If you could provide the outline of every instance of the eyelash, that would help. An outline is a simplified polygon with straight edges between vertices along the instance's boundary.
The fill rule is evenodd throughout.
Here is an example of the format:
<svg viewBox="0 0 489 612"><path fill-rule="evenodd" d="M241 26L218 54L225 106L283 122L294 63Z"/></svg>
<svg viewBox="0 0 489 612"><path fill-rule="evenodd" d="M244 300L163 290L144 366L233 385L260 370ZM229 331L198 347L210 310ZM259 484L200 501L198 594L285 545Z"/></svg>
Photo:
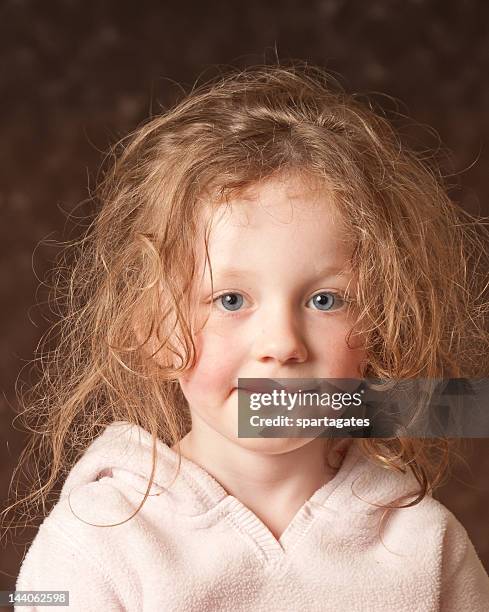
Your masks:
<svg viewBox="0 0 489 612"><path fill-rule="evenodd" d="M334 296L335 302L339 299L342 303L340 307L325 311L321 311L320 309L311 309L320 312L334 312L343 310L346 305L352 301L351 299L347 299L345 295L339 292L322 290L315 293L306 301L308 302L316 296L323 294L329 294ZM220 313L228 317L236 317L242 313L242 309L235 311L230 311L218 308L217 301L224 296L229 295L243 295L237 291L223 291L211 300L211 304L216 305Z"/></svg>

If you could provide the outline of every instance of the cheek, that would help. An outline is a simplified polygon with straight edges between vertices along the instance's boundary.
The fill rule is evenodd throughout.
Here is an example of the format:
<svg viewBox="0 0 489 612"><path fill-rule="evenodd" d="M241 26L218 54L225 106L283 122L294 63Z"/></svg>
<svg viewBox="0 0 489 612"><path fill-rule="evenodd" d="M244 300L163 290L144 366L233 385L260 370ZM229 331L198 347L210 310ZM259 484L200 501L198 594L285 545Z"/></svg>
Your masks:
<svg viewBox="0 0 489 612"><path fill-rule="evenodd" d="M195 337L196 355L196 362L193 368L180 377L181 388L189 401L197 400L203 396L218 396L223 393L228 393L235 384L238 361L238 350L235 346L231 348L228 341L223 337L216 334L200 333Z"/></svg>
<svg viewBox="0 0 489 612"><path fill-rule="evenodd" d="M365 351L361 349L349 350L347 347L344 352L343 352L335 365L333 378L361 378L362 376L361 366L365 356Z"/></svg>
<svg viewBox="0 0 489 612"><path fill-rule="evenodd" d="M361 377L361 363L365 359L366 353L360 340L352 336L349 343L352 348L348 347L346 339L348 329L340 326L336 329L330 329L325 341L320 341L315 343L315 352L318 356L321 363L321 370L326 373L321 377L328 378L357 378Z"/></svg>

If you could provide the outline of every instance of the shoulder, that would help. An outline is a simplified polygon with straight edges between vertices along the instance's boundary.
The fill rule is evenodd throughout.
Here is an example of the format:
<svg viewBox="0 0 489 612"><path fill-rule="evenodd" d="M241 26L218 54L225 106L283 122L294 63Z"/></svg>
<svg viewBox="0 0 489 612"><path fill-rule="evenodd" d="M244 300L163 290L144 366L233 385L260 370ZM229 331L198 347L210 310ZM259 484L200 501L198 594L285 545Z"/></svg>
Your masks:
<svg viewBox="0 0 489 612"><path fill-rule="evenodd" d="M458 573L473 572L481 577L486 586L488 598L487 603L489 603L489 579L476 552L476 548L470 539L466 529L450 510L447 509L444 505L430 497L427 500L427 505L433 508L433 512L439 517L438 526L433 526L440 535L440 550L442 561L442 569L444 580L449 581L455 577Z"/></svg>
<svg viewBox="0 0 489 612"><path fill-rule="evenodd" d="M418 503L413 503L415 493L420 486L409 472L402 473L384 468L362 457L360 461L355 465L349 478L352 482L352 506L368 518L373 537L377 532L389 548L400 555L418 559L432 567L437 566L442 572L448 572L462 560L468 549L473 547L466 530L450 510L430 495L425 495Z"/></svg>
<svg viewBox="0 0 489 612"><path fill-rule="evenodd" d="M42 523L23 560L17 582L16 590L70 590L70 605L74 605L75 609L91 609L89 605L100 605L101 600L107 602L107 609L120 609L121 602L134 604L134 598L138 591L134 569L127 554L128 548L128 530L121 529L117 532L110 528L111 524L120 523L130 517L136 508L132 499L110 483L110 479L102 478L101 480L85 484L72 490L69 495L62 496ZM90 593L85 590L89 583Z"/></svg>
<svg viewBox="0 0 489 612"><path fill-rule="evenodd" d="M439 502L430 498L427 503L440 518L438 526L434 526L439 535L440 594L440 604L442 609L447 611L465 609L475 612L488 610L489 604L489 577L465 528L449 510Z"/></svg>
<svg viewBox="0 0 489 612"><path fill-rule="evenodd" d="M449 548L453 553L464 548L470 540L465 528L449 509L430 495L425 495L421 501L411 506L393 510L391 521L404 529L409 529L416 538L426 538L437 541L441 548Z"/></svg>
<svg viewBox="0 0 489 612"><path fill-rule="evenodd" d="M451 511L438 501L427 495L417 505L407 508L394 510L387 522L386 533L386 541L396 545L398 552L415 554L419 564L440 582L440 596L445 603L443 609L452 610L444 600L450 598L461 603L463 599L472 602L472 606L464 609L485 610L489 602L489 578L478 556L476 549L464 527Z"/></svg>
<svg viewBox="0 0 489 612"><path fill-rule="evenodd" d="M115 478L110 470L95 481L76 486L63 493L40 528L51 532L56 531L69 535L70 539L79 540L80 546L85 545L88 551L95 551L106 554L125 552L127 558L127 538L133 538L135 532L140 532L143 524L147 527L154 517L160 516L165 506L164 496L159 495L160 489L155 485L149 488L146 480L125 470L118 470Z"/></svg>
<svg viewBox="0 0 489 612"><path fill-rule="evenodd" d="M406 533L406 544L427 541L443 546L450 542L451 549L456 542L458 546L468 541L467 532L451 511L430 494L426 494L419 502L415 501L420 485L410 471L402 472L387 468L366 457L358 449L353 448L351 454L356 460L345 480L347 490L353 495L349 497L356 512L370 516L373 524L380 516L386 533L391 533L398 537Z"/></svg>
<svg viewBox="0 0 489 612"><path fill-rule="evenodd" d="M385 525L387 533L391 532L399 538L403 534L402 540L409 547L418 543L425 551L430 543L441 554L446 548L450 550L452 555L458 550L466 546L467 542L470 542L466 530L450 510L430 495L426 495L421 501L410 506L394 508L386 513Z"/></svg>

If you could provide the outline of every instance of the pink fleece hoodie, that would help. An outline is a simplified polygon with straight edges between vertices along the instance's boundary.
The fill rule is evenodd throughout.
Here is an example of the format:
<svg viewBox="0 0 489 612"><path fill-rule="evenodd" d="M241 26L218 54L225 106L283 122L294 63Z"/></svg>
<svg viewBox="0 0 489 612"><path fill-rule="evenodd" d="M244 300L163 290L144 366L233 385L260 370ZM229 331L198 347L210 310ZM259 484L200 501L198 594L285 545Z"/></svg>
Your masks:
<svg viewBox="0 0 489 612"><path fill-rule="evenodd" d="M45 519L22 564L16 590L69 590L69 607L70 611L198 612L213 611L236 612L363 611L388 612L457 611L481 612L489 610L489 579L463 527L446 508L429 496L413 507L393 511L379 539L378 529L383 510L374 505L391 501L416 486L413 477L389 471L364 458L353 442L336 476L307 499L278 541L256 516L198 465L182 457L180 476L170 485L179 456L162 442L158 442L155 481L150 496L136 515L125 523L114 527L94 526L124 521L135 512L143 497L151 470L151 437L144 429L119 421L108 427L91 445L67 477L57 504ZM36 608L18 607L19 612Z"/></svg>

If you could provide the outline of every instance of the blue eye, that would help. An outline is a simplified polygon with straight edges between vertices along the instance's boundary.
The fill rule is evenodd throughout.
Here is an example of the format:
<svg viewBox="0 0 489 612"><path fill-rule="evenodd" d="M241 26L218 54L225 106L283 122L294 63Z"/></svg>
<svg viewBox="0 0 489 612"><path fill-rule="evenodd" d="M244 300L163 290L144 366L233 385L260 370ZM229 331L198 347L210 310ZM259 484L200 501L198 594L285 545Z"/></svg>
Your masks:
<svg viewBox="0 0 489 612"><path fill-rule="evenodd" d="M334 293L328 292L322 292L315 295L307 302L308 306L310 303L314 304L314 308L323 311L328 311L333 309L337 301L339 301L341 305L342 300L340 296Z"/></svg>
<svg viewBox="0 0 489 612"><path fill-rule="evenodd" d="M314 295L307 303L307 306L317 310L325 312L338 309L342 307L344 303L343 298L339 294L332 292L324 291ZM239 311L243 307L245 300L242 294L235 292L229 292L221 294L214 299L215 302L227 312L232 312Z"/></svg>
<svg viewBox="0 0 489 612"><path fill-rule="evenodd" d="M240 309L243 304L244 300L242 295L238 293L226 293L216 298L225 309L231 311L235 311Z"/></svg>

